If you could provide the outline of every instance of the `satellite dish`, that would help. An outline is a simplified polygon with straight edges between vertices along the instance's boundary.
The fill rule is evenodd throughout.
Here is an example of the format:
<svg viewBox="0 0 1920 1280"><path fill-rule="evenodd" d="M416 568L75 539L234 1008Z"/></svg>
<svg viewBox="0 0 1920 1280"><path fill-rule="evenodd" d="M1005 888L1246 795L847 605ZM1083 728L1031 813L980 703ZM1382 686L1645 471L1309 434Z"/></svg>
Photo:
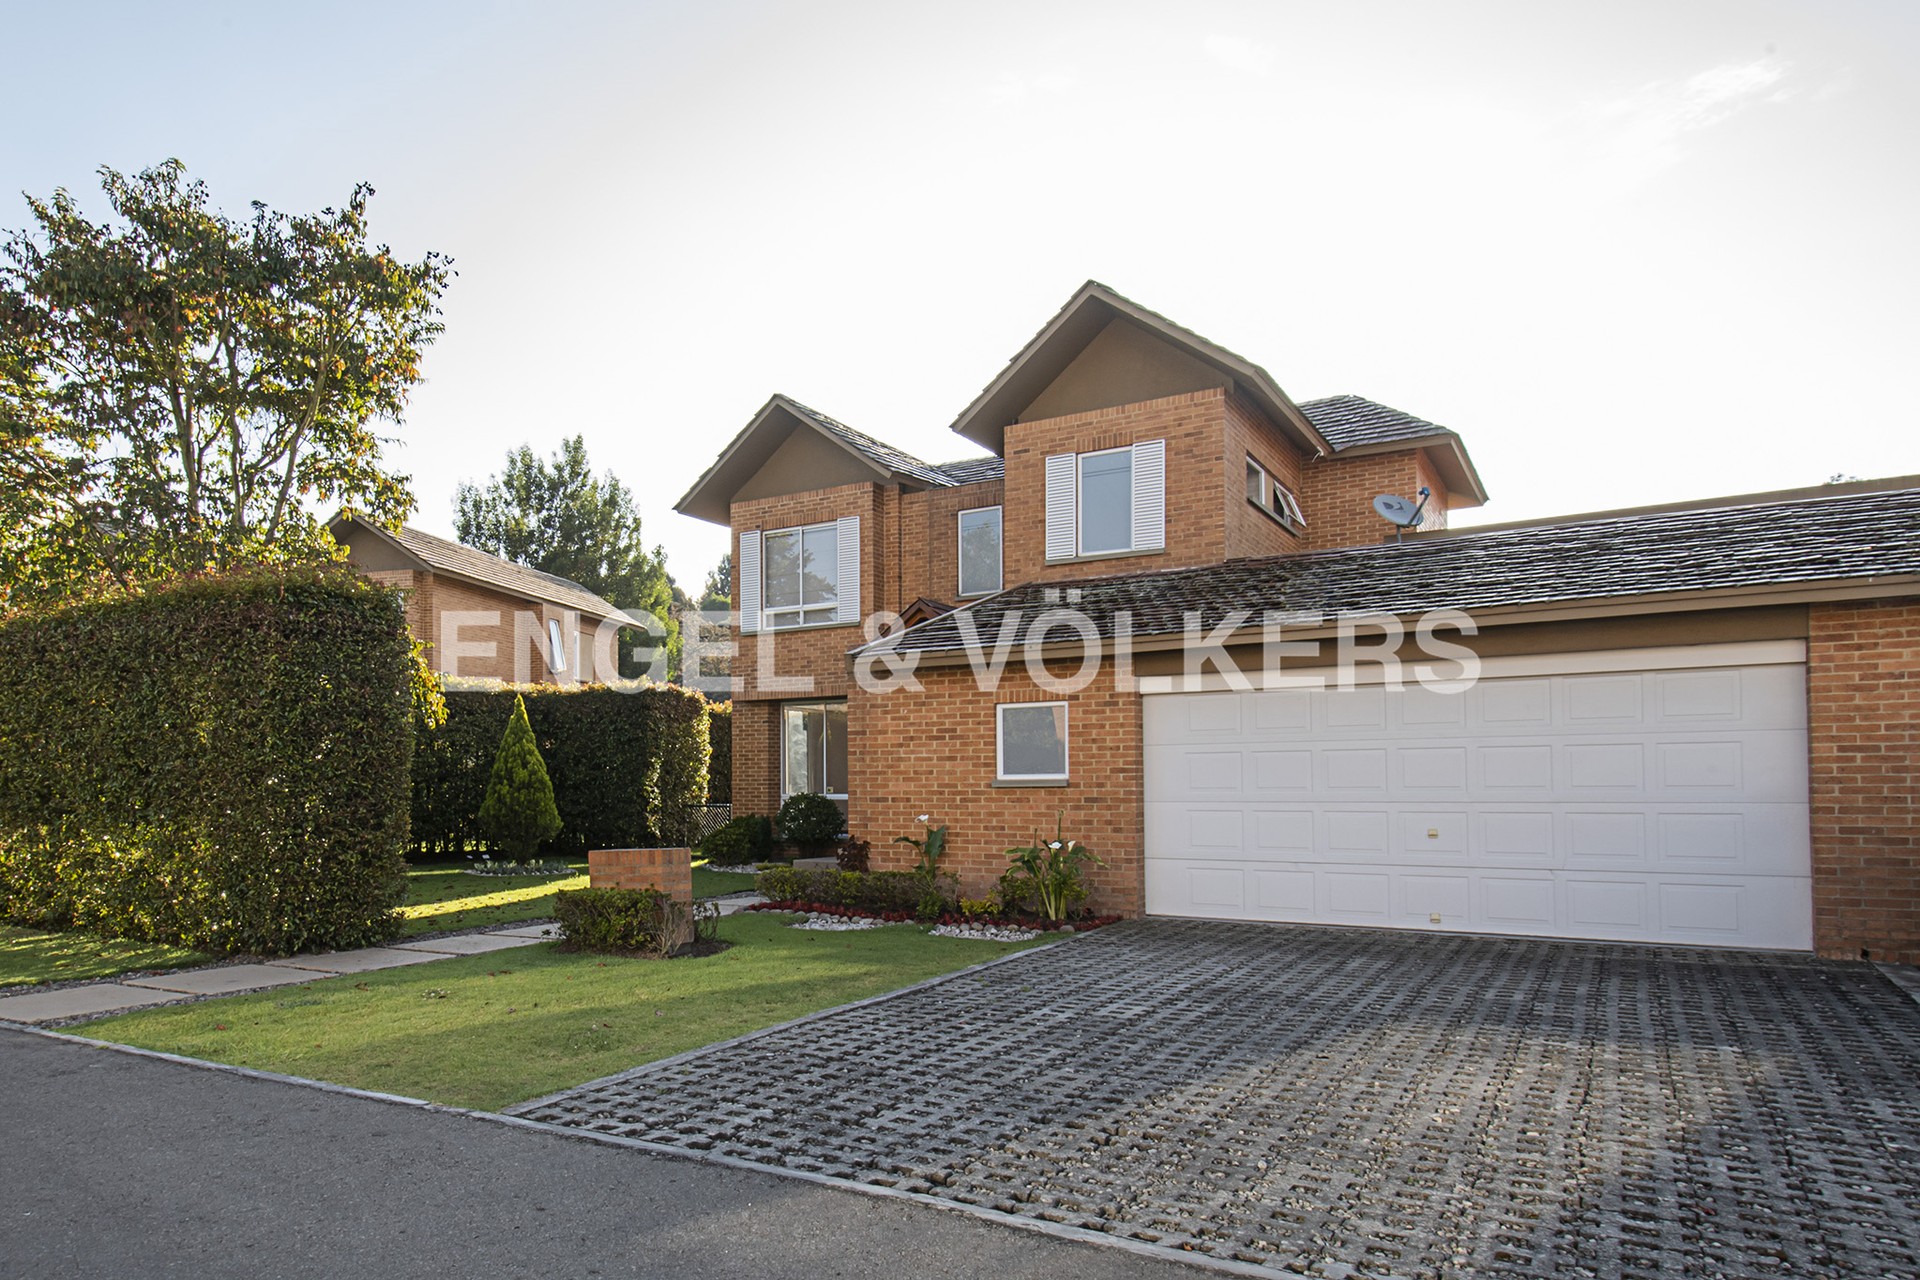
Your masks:
<svg viewBox="0 0 1920 1280"><path fill-rule="evenodd" d="M1420 507L1408 499L1392 494L1381 494L1372 499L1372 506L1379 516L1398 527L1405 528L1418 524L1420 517Z"/></svg>

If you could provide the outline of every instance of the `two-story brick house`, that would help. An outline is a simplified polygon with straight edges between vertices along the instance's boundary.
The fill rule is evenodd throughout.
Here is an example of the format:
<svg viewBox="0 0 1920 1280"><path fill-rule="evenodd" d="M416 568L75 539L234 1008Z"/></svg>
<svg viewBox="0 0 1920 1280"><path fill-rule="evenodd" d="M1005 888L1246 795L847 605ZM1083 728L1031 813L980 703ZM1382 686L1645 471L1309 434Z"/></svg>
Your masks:
<svg viewBox="0 0 1920 1280"><path fill-rule="evenodd" d="M779 395L768 402L678 506L733 530L739 653L735 660L735 807L772 813L786 794L812 789L844 800L850 828L891 861L923 812L951 826L948 865L978 894L1006 867L1005 849L1062 826L1106 859L1091 875L1098 902L1124 912L1798 949L1881 958L1920 956L1920 805L1920 481L1883 481L1448 533L1446 514L1487 498L1456 433L1352 395L1295 404L1263 369L1092 282L1082 288L952 425L991 457L926 464ZM1396 532L1373 508L1378 494L1425 502L1419 527Z"/></svg>

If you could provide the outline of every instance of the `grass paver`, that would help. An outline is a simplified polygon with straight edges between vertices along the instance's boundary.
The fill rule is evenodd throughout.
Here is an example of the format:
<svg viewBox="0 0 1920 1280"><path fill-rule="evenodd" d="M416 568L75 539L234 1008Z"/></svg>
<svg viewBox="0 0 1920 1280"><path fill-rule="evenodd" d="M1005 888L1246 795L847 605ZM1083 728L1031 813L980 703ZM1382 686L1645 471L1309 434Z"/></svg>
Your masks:
<svg viewBox="0 0 1920 1280"><path fill-rule="evenodd" d="M482 1109L496 1109L810 1013L905 986L1034 945L933 938L909 924L844 933L789 929L790 916L746 912L721 921L719 935L733 946L716 955L667 961L561 952L543 942L510 953L447 959L438 963L325 979L302 987L135 1013L85 1024L77 1033L169 1052Z"/></svg>

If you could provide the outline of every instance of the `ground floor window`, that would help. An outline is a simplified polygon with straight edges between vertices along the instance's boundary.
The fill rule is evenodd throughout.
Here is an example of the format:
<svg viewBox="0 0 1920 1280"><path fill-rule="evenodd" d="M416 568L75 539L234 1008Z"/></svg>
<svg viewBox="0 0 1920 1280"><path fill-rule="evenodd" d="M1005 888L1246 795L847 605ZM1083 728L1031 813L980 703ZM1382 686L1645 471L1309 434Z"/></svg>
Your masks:
<svg viewBox="0 0 1920 1280"><path fill-rule="evenodd" d="M840 700L783 704L782 711L782 796L811 791L843 802L847 797L847 702Z"/></svg>
<svg viewBox="0 0 1920 1280"><path fill-rule="evenodd" d="M1004 704L997 707L997 773L1000 780L1039 781L1064 780L1068 774L1067 739L1067 704L1063 702Z"/></svg>

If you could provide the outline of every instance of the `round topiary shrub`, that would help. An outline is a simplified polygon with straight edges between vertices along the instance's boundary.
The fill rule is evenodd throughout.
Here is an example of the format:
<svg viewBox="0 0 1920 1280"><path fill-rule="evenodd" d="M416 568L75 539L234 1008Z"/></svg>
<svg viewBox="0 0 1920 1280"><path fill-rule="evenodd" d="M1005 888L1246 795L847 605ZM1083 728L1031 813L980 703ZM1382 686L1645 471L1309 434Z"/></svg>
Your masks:
<svg viewBox="0 0 1920 1280"><path fill-rule="evenodd" d="M844 830L844 818L839 808L834 802L819 794L802 792L790 796L783 804L779 812L777 823L781 837L809 853L814 853L833 844Z"/></svg>
<svg viewBox="0 0 1920 1280"><path fill-rule="evenodd" d="M772 850L772 825L766 817L757 815L743 815L731 819L704 838L696 848L696 852L713 864L721 866L738 866L765 859Z"/></svg>

